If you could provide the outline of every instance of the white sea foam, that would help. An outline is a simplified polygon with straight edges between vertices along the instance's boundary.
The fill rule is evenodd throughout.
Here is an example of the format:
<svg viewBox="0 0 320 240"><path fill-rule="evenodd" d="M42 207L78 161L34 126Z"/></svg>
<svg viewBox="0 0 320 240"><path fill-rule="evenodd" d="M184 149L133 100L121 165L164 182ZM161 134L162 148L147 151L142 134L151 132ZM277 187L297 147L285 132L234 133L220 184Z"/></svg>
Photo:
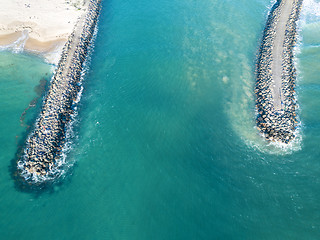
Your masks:
<svg viewBox="0 0 320 240"><path fill-rule="evenodd" d="M29 34L27 30L23 30L22 33L21 37L20 37L14 42L7 45L0 46L0 51L10 51L10 52L18 54L23 52L27 52L34 55L41 57L47 63L51 65L52 65L52 73L55 67L55 66L59 61L60 56L62 51L63 45L58 44L53 48L55 49L48 51L50 52L46 52L35 50L25 49L25 45L27 41L29 38Z"/></svg>
<svg viewBox="0 0 320 240"><path fill-rule="evenodd" d="M320 1L312 0L304 0L303 3L302 7L301 18L304 24L315 22L320 22Z"/></svg>
<svg viewBox="0 0 320 240"><path fill-rule="evenodd" d="M274 5L277 1L278 0L271 0L269 5L268 6L269 12L271 10Z"/></svg>
<svg viewBox="0 0 320 240"><path fill-rule="evenodd" d="M12 43L5 46L0 46L0 50L7 50L11 51L15 53L19 53L23 52L25 45L25 44L29 37L28 31L27 30L23 30L25 31L22 31L22 35L17 40Z"/></svg>

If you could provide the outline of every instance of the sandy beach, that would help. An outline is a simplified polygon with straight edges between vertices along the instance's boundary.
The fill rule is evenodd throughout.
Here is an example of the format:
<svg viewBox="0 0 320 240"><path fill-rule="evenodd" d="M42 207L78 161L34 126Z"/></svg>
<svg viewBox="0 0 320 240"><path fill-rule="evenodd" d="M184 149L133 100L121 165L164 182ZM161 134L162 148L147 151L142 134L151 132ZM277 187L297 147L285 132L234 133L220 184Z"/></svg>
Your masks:
<svg viewBox="0 0 320 240"><path fill-rule="evenodd" d="M89 0L12 0L8 1L4 0L0 0L1 5L0 12L0 47L4 48L7 47L17 51L25 50L31 52L36 53L44 57L49 62L54 64L58 63L63 46L67 40L68 36L71 34L78 19L86 13Z"/></svg>

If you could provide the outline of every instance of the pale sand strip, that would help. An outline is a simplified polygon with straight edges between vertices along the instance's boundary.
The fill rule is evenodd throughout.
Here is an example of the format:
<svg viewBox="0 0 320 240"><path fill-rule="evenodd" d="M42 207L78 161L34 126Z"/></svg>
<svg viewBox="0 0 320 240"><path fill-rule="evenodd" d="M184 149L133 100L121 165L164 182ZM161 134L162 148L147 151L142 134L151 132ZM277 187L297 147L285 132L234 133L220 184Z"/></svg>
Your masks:
<svg viewBox="0 0 320 240"><path fill-rule="evenodd" d="M10 44L14 42L20 37L21 37L22 33L20 32L16 32L12 33L3 35L0 35L0 46L5 46Z"/></svg>
<svg viewBox="0 0 320 240"><path fill-rule="evenodd" d="M60 56L64 45L67 40L68 39L61 38L54 40L43 42L32 38L28 38L26 42L25 41L24 49L29 52L34 53L46 59L49 63L56 64L59 62Z"/></svg>

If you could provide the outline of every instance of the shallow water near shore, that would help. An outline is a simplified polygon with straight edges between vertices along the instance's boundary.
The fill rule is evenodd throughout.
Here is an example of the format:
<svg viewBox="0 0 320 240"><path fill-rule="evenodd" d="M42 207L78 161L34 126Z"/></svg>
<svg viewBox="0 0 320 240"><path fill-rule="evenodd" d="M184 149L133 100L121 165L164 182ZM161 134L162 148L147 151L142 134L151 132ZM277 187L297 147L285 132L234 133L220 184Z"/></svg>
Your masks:
<svg viewBox="0 0 320 240"><path fill-rule="evenodd" d="M300 109L301 137L295 146L284 150L278 147L268 146L257 133L255 126L253 85L254 81L255 57L268 12L274 2L269 0L207 1L130 1L104 1L98 34L89 70L86 76L74 133L77 139L72 145L66 161L76 163L62 182L49 191L32 193L16 188L9 170L20 141L25 137L26 126L21 126L20 117L31 101L38 96L34 89L42 78L51 79L51 66L31 55L0 52L0 135L1 139L0 150L0 236L4 239L230 239L317 239L319 235L320 181L319 143L320 127L319 97L320 19L316 12L318 1L305 0L307 8L303 8L296 62L299 74L297 92ZM37 108L29 108L24 122L29 122L36 117Z"/></svg>

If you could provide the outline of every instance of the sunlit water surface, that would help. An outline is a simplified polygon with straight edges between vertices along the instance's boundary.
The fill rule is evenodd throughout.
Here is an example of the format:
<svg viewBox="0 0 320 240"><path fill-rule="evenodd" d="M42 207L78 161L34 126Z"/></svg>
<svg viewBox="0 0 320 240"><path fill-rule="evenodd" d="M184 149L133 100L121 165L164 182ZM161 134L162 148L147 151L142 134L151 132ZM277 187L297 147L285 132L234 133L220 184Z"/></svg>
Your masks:
<svg viewBox="0 0 320 240"><path fill-rule="evenodd" d="M0 239L232 239L318 239L320 226L319 210L320 206L320 123L320 88L319 81L320 63L320 2L315 0L306 0L299 25L299 43L296 49L296 65L299 73L297 87L301 127L298 140L286 149L266 143L256 131L253 88L256 55L268 12L274 2L269 0L245 0L231 1L199 0L171 1L138 0L116 1L104 1L90 69L84 80L84 86L70 151L67 158L71 168L51 190L28 192L18 187L11 173L12 161L28 131L28 127L36 117L40 106L28 109L24 121L19 120L31 101L40 95L34 89L43 78L49 82L53 68L36 57L4 51L0 52Z"/></svg>

